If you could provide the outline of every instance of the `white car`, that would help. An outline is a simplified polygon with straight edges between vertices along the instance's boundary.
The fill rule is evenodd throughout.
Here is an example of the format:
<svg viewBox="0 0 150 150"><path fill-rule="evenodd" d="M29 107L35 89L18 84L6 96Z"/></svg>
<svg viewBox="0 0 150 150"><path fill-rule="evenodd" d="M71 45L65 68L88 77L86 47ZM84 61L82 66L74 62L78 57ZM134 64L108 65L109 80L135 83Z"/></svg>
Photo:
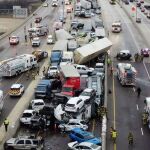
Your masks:
<svg viewBox="0 0 150 150"><path fill-rule="evenodd" d="M69 99L65 106L65 111L72 112L78 112L84 105L84 100L78 97L73 97Z"/></svg>
<svg viewBox="0 0 150 150"><path fill-rule="evenodd" d="M102 63L96 63L95 70L100 72L104 72L105 68L104 70L104 64Z"/></svg>
<svg viewBox="0 0 150 150"><path fill-rule="evenodd" d="M70 4L69 0L65 0L65 5L69 5Z"/></svg>
<svg viewBox="0 0 150 150"><path fill-rule="evenodd" d="M48 73L48 77L52 77L56 75L58 73L59 73L58 67L56 66L53 66L49 67L49 69L47 73Z"/></svg>
<svg viewBox="0 0 150 150"><path fill-rule="evenodd" d="M84 65L75 65L75 68L78 70L79 74L86 74L91 75L93 73L94 69L95 68L89 68Z"/></svg>
<svg viewBox="0 0 150 150"><path fill-rule="evenodd" d="M95 144L88 142L83 142L79 143L76 141L74 142L72 142L68 143L68 146L70 150L101 150L101 146L99 146Z"/></svg>
<svg viewBox="0 0 150 150"><path fill-rule="evenodd" d="M36 111L38 111L42 109L43 109L44 105L45 107L45 102L41 99L34 99L36 100L32 100L31 103L31 108Z"/></svg>
<svg viewBox="0 0 150 150"><path fill-rule="evenodd" d="M48 3L44 3L43 6L44 7L48 7Z"/></svg>
<svg viewBox="0 0 150 150"><path fill-rule="evenodd" d="M70 131L75 128L82 128L83 130L87 130L88 128L88 127L84 121L83 120L75 119L70 119L68 123L66 124L61 124L58 126L63 132L63 130L68 131Z"/></svg>
<svg viewBox="0 0 150 150"><path fill-rule="evenodd" d="M53 39L52 35L48 35L47 40L47 44L53 44L54 43L54 39Z"/></svg>
<svg viewBox="0 0 150 150"><path fill-rule="evenodd" d="M16 83L18 84L13 84L10 89L9 91L9 95L12 96L22 96L22 95L24 92L24 86L21 84L20 84Z"/></svg>
<svg viewBox="0 0 150 150"><path fill-rule="evenodd" d="M32 46L40 46L40 42L41 42L39 37L34 37L36 38L33 38L32 42Z"/></svg>
<svg viewBox="0 0 150 150"><path fill-rule="evenodd" d="M19 37L17 36L11 36L10 38L9 36L9 41L10 45L15 45L19 44Z"/></svg>
<svg viewBox="0 0 150 150"><path fill-rule="evenodd" d="M21 125L30 125L31 123L31 119L36 112L34 111L36 110L32 110L28 109L29 110L24 110L22 117L21 116L20 121Z"/></svg>

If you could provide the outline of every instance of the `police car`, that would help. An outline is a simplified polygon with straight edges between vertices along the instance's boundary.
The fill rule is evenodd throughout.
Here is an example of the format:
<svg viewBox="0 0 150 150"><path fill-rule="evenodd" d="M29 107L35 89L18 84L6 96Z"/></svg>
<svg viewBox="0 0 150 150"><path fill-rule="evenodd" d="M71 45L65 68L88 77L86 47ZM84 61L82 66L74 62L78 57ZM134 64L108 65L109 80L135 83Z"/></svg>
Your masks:
<svg viewBox="0 0 150 150"><path fill-rule="evenodd" d="M9 94L11 96L22 96L24 92L24 86L21 84L20 84L16 83L18 84L13 84L10 89Z"/></svg>

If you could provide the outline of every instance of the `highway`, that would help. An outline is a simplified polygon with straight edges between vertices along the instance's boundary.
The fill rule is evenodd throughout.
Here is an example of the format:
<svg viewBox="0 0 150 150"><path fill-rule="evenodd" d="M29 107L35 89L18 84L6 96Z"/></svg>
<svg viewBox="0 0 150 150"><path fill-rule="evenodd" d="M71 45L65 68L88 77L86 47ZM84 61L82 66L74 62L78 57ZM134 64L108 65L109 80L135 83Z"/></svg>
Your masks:
<svg viewBox="0 0 150 150"><path fill-rule="evenodd" d="M131 62L138 72L137 77L137 86L140 86L142 90L142 96L138 99L136 95L135 88L129 87L122 87L118 81L116 76L116 72L114 72L114 76L112 77L108 75L108 89L111 89L112 93L108 95L108 119L107 150L117 149L120 150L125 150L130 149L140 150L144 148L144 150L149 150L149 132L147 128L142 126L141 119L141 115L143 110L144 104L143 102L145 97L149 96L150 85L149 81L150 81L149 77L150 71L149 58L145 58L144 61L146 63L136 63L132 60ZM150 30L149 25L150 21L138 10L138 14L142 19L142 23L135 26L135 18L133 17L134 21L131 20L131 14L130 18L119 5L110 5L108 1L101 0L102 13L105 26L105 28L109 30L109 38L113 43L111 50L111 55L113 62L114 69L118 62L115 57L118 52L123 49L129 49L133 55L141 50L139 49L146 47L150 47L149 41ZM26 53L32 53L33 49L30 42L25 43L24 38L24 26L20 26L12 35L18 35L20 38L20 44L16 46L9 46L8 36L0 41L0 47L2 50L0 53L0 61L18 55ZM3 112L1 116L0 123L1 124L11 111L19 100L19 98L10 98L7 93L10 87L13 83L17 82L22 83L26 89L32 80L27 81L24 74L20 75L20 76L8 79L2 78L0 85L0 87L4 92L5 97L4 100L4 107ZM64 138L64 136L55 131L46 132L46 137L45 144L48 149L62 150L67 148L67 143L70 141L68 137ZM57 12L60 7L53 8L50 4L49 7L43 7L36 13L43 17L42 24L49 24L50 34L52 31L52 26L54 21L58 18ZM101 125L98 120L92 120L89 131L93 132L98 138L100 134ZM123 27L123 31L118 34L111 33L111 24L117 20L121 20ZM118 133L117 143L114 145L110 139L109 130L110 126L113 126L117 129ZM129 131L133 132L135 140L133 147L128 147L128 140L127 138ZM37 49L41 48L48 51L52 48L46 44L46 37L41 37L41 46ZM30 27L30 23L33 23L35 17L32 17L25 25L27 29ZM124 7L129 13L131 10L131 4ZM44 61L40 62L40 66L42 65Z"/></svg>
<svg viewBox="0 0 150 150"><path fill-rule="evenodd" d="M114 150L119 149L125 150L130 149L134 149L139 150L143 149L145 150L149 150L149 132L147 128L142 126L141 119L141 115L143 110L144 104L144 98L149 96L150 85L149 81L150 65L147 63L135 63L132 59L131 63L137 70L137 86L140 86L142 90L142 95L138 100L136 92L136 88L130 87L122 87L119 82L116 76L116 72L114 70L114 75L112 78L108 73L108 89L111 89L112 93L108 95L108 119L109 117L108 123L107 146L107 150L114 149ZM139 28L137 28L131 19L133 17L129 17L119 5L110 5L108 1L101 0L101 4L103 9L103 17L105 25L110 32L109 37L113 43L111 51L111 55L113 62L113 66L115 70L118 61L114 58L119 51L123 49L129 49L133 55L138 52L140 52L140 49L144 47L149 47L145 39L149 40L148 37L149 29L147 30L149 20L139 12L141 15L143 22L139 25ZM123 27L123 31L118 34L111 33L111 23L117 20L121 20ZM109 128L112 126L117 129L118 135L116 144L113 144L110 138ZM133 146L129 147L128 144L128 134L130 131L133 133L135 142ZM149 58L145 58L144 62L149 62ZM145 31L143 34L143 27L144 26ZM131 7L127 5L126 7ZM146 65L146 70L145 68Z"/></svg>
<svg viewBox="0 0 150 150"><path fill-rule="evenodd" d="M19 28L14 32L10 35L15 35L19 36L20 40L20 41L19 45L14 46L10 46L8 37L5 38L1 40L0 45L0 46L2 49L2 51L0 53L0 61L22 54L27 53L31 53L36 49L42 49L48 51L52 48L46 44L46 38L48 37L40 37L41 41L41 44L39 48L32 48L31 43L28 37L28 41L29 42L25 43L24 36L24 26L26 26L26 29L30 28L30 23L32 23L33 25L35 17L34 16L26 22L25 25L24 25ZM8 92L12 84L18 82L16 83L21 83L25 86L25 90L27 88L31 80L27 81L26 82L25 74L21 74L21 75L16 77L10 78L2 78L1 80L0 87L4 92L4 107L2 115L1 116L0 123L1 125L3 121L8 115L19 100L19 98L10 98L8 94ZM43 18L42 20L42 24L47 24L49 27L50 35L52 32L52 26L54 22L58 17L57 11L62 7L51 7L51 3L50 2L49 7L40 7L42 8L38 10L37 14ZM44 61L43 61L39 63L40 67L42 65Z"/></svg>

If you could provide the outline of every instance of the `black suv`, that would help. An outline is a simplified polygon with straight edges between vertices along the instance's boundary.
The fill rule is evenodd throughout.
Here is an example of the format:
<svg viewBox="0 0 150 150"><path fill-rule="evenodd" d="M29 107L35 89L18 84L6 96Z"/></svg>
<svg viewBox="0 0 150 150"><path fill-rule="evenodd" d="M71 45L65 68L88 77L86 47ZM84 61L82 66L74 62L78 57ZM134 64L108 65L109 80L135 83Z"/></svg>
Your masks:
<svg viewBox="0 0 150 150"><path fill-rule="evenodd" d="M84 25L83 23L79 23L72 25L72 29L78 30L79 29L83 29Z"/></svg>
<svg viewBox="0 0 150 150"><path fill-rule="evenodd" d="M117 54L116 58L119 60L130 60L132 56L129 50L122 50L118 53Z"/></svg>

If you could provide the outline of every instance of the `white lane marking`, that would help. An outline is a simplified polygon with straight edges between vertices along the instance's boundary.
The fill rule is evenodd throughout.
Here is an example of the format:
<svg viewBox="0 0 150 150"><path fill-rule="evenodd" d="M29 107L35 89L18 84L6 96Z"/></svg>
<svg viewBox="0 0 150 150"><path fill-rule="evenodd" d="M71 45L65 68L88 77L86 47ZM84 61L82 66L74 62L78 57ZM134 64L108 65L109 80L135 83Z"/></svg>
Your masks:
<svg viewBox="0 0 150 150"><path fill-rule="evenodd" d="M146 66L144 62L143 63L144 67L148 76L148 77L150 81L150 76Z"/></svg>
<svg viewBox="0 0 150 150"><path fill-rule="evenodd" d="M144 135L143 130L141 127L141 131L142 135Z"/></svg>
<svg viewBox="0 0 150 150"><path fill-rule="evenodd" d="M137 110L139 110L139 108L138 104L136 104Z"/></svg>

